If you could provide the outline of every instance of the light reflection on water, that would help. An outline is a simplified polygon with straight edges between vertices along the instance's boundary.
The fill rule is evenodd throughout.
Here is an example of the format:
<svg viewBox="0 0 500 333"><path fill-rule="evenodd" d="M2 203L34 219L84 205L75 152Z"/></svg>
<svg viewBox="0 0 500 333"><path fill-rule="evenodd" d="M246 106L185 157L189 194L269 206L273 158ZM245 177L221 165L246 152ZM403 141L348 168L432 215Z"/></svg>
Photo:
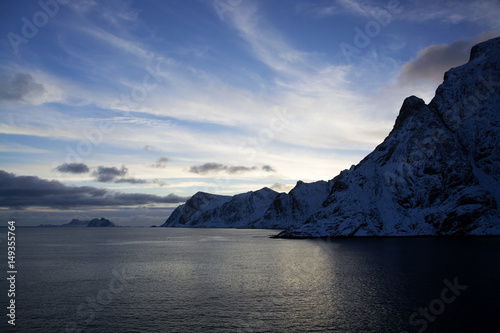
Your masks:
<svg viewBox="0 0 500 333"><path fill-rule="evenodd" d="M138 228L112 228L108 229L18 228L18 319L17 332L63 332L70 322L85 332L398 332L402 330L417 331L420 326L408 324L410 315L440 296L444 280L456 277L469 287L432 322L428 322L426 332L455 331L486 331L495 324L493 319L500 291L497 280L500 272L498 266L500 238L451 240L439 239L360 239L320 240L282 240L268 238L276 231L260 230ZM126 276L123 286L115 277L117 273Z"/></svg>

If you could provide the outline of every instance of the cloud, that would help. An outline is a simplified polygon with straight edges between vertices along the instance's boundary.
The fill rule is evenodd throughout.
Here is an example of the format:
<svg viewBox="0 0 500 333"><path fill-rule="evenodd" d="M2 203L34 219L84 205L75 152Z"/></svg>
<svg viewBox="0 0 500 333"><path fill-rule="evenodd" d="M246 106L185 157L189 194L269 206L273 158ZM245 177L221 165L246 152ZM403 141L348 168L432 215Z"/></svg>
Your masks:
<svg viewBox="0 0 500 333"><path fill-rule="evenodd" d="M269 165L265 165L260 168L256 166L249 167L243 166L230 166L218 163L206 163L204 164L190 167L189 172L205 175L204 174L212 173L225 172L231 174L237 174L255 171L260 169L266 172L275 172L275 169Z"/></svg>
<svg viewBox="0 0 500 333"><path fill-rule="evenodd" d="M131 206L149 204L181 203L186 201L187 197L181 197L174 194L170 194L166 196L161 196L139 193L123 193L95 187L87 186L78 187L74 186L67 186L60 182L53 180L51 181L34 176L20 176L0 170L0 207L16 208L37 207L47 207L61 209L67 209L81 207L99 207L122 206Z"/></svg>
<svg viewBox="0 0 500 333"><path fill-rule="evenodd" d="M233 24L243 39L248 45L256 58L277 73L283 75L288 79L302 79L305 71L307 73L316 70L309 60L316 57L315 55L295 49L288 44L284 37L271 26L259 15L257 6L253 3L247 3L238 7L232 14L231 19Z"/></svg>
<svg viewBox="0 0 500 333"><path fill-rule="evenodd" d="M474 38L468 39L461 39L451 44L432 45L426 48L419 53L416 59L412 59L403 66L397 80L398 84L402 86L412 86L424 81L440 84L442 82L444 73L454 67L464 64L469 60L470 50L476 44L487 40L497 36L500 34L498 31L491 31L479 35Z"/></svg>
<svg viewBox="0 0 500 333"><path fill-rule="evenodd" d="M104 183L119 183L140 184L145 184L149 182L143 179L127 178L118 178L124 176L128 174L128 169L123 164L120 169L113 167L109 167L99 166L97 170L92 173L96 177L96 181Z"/></svg>
<svg viewBox="0 0 500 333"><path fill-rule="evenodd" d="M166 157L161 157L158 161L158 163L164 163L168 162L168 158Z"/></svg>
<svg viewBox="0 0 500 333"><path fill-rule="evenodd" d="M438 21L447 24L458 24L466 22L470 22L484 26L490 29L500 27L498 18L500 14L500 3L496 0L429 0L409 1L399 4L399 1L391 1L381 2L377 0L335 0L336 9L329 2L327 6L315 5L304 6L307 10L304 13L319 16L342 15L349 14L369 18L373 18L372 14L382 9L386 10L392 5L403 10L393 18L398 20L419 22Z"/></svg>
<svg viewBox="0 0 500 333"><path fill-rule="evenodd" d="M191 166L189 170L189 172L195 173L198 174L202 174L215 173L223 171L228 171L229 167L225 165L218 163L206 163L201 165L195 166Z"/></svg>
<svg viewBox="0 0 500 333"><path fill-rule="evenodd" d="M143 179L127 178L123 178L115 180L114 179L114 183L122 183L139 184L143 184L148 183L148 181Z"/></svg>
<svg viewBox="0 0 500 333"><path fill-rule="evenodd" d="M117 177L125 176L128 172L128 170L125 166L121 165L123 166L119 169L115 167L109 167L99 166L97 170L93 172L93 175L97 178L95 179L99 182L107 183L115 181Z"/></svg>
<svg viewBox="0 0 500 333"><path fill-rule="evenodd" d="M253 166L254 167L236 166L230 166L226 169L229 174L243 173L252 171L257 170L257 167Z"/></svg>
<svg viewBox="0 0 500 333"><path fill-rule="evenodd" d="M287 185L283 183L275 183L269 188L277 192L286 192L286 193L290 191L290 190L294 188L294 186L292 185Z"/></svg>
<svg viewBox="0 0 500 333"><path fill-rule="evenodd" d="M276 170L272 167L269 165L264 165L262 168L263 171L270 172L276 172Z"/></svg>
<svg viewBox="0 0 500 333"><path fill-rule="evenodd" d="M152 183L158 185L156 186L164 187L162 186L166 186L169 185L165 182L158 179L153 179Z"/></svg>
<svg viewBox="0 0 500 333"><path fill-rule="evenodd" d="M189 172L200 174L216 173L221 172L226 172L230 174L235 174L248 172L258 170L256 166L251 167L241 166L231 166L225 165L218 163L206 163L204 164L190 167Z"/></svg>
<svg viewBox="0 0 500 333"><path fill-rule="evenodd" d="M337 3L343 7L349 12L359 15L367 17L370 13L370 9L372 9L372 6L371 6L357 2L359 1L349 0L337 0Z"/></svg>
<svg viewBox="0 0 500 333"><path fill-rule="evenodd" d="M0 144L0 152L11 152L20 153L39 154L45 154L50 153L50 151L45 149L41 149L21 144L9 142L10 143Z"/></svg>
<svg viewBox="0 0 500 333"><path fill-rule="evenodd" d="M465 22L470 22L492 29L498 29L500 26L498 18L500 15L500 3L496 0L477 0L473 1L467 0L421 0L413 4L409 3L404 5L404 10L401 14L400 19L408 21L409 20L418 22L437 21L450 24L457 24Z"/></svg>
<svg viewBox="0 0 500 333"><path fill-rule="evenodd" d="M286 110L286 117L278 117L284 121L283 131L274 131L273 140L277 142L314 148L345 148L360 149L373 148L384 136L374 137L365 135L374 127L369 125L375 121L389 128L392 121L386 121L385 116L380 114L376 108L387 108L380 106L374 106L366 95L357 90L352 88L353 81L365 74L368 68L364 66L359 68L331 63L319 53L302 51L294 46L266 20L266 16L258 11L258 5L254 2L245 2L229 15L232 25L237 31L252 55L272 71L273 80L268 99L274 105L260 109L272 109L276 107ZM257 118L254 113L250 113L255 119L266 120L259 124L252 120L244 124L260 125L254 127L256 131L260 131L274 120L268 118L263 114ZM365 6L367 11L373 6Z"/></svg>
<svg viewBox="0 0 500 333"><path fill-rule="evenodd" d="M296 13L300 13L307 16L311 17L315 19L319 19L334 15L339 11L338 7L334 5L330 5L323 6L315 4L309 3L301 3L296 5L295 9Z"/></svg>
<svg viewBox="0 0 500 333"><path fill-rule="evenodd" d="M106 23L121 27L125 24L135 23L138 18L139 11L132 9L132 1L108 1L104 3L93 0L88 0L86 1L73 1L66 6L68 6L81 15L88 15L91 11L91 15L99 17L106 21Z"/></svg>
<svg viewBox="0 0 500 333"><path fill-rule="evenodd" d="M73 163L67 164L69 163L65 163L56 167L56 170L62 173L70 173L77 174L88 173L89 169L87 165L83 163Z"/></svg>
<svg viewBox="0 0 500 333"><path fill-rule="evenodd" d="M198 166L191 166L189 170L189 172L200 174L205 174L211 172L216 172L220 171L225 170L226 167L224 165L216 163L205 163L205 164Z"/></svg>
<svg viewBox="0 0 500 333"><path fill-rule="evenodd" d="M79 28L84 32L92 36L105 42L108 46L112 46L121 51L123 51L135 56L140 59L145 59L149 60L154 58L154 53L143 47L141 41L138 40L134 41L128 40L115 35L99 28L88 26Z"/></svg>
<svg viewBox="0 0 500 333"><path fill-rule="evenodd" d="M164 168L166 167L166 163L170 160L166 157L162 157L158 159L156 163L151 165L151 167L156 168Z"/></svg>
<svg viewBox="0 0 500 333"><path fill-rule="evenodd" d="M43 85L39 83L36 83L31 75L26 73L19 73L12 77L4 75L5 76L0 76L0 100L12 101L19 102L29 102L33 97L37 97L44 94L46 91Z"/></svg>
<svg viewBox="0 0 500 333"><path fill-rule="evenodd" d="M373 14L378 12L381 10L386 10L390 6L394 6L391 8L398 8L400 4L395 2L394 4L382 3L375 1L370 1L362 0L364 1L350 0L336 0L324 4L312 3L304 3L296 6L296 11L315 19L319 19L331 16L343 16L350 15L359 16L367 18L373 18Z"/></svg>

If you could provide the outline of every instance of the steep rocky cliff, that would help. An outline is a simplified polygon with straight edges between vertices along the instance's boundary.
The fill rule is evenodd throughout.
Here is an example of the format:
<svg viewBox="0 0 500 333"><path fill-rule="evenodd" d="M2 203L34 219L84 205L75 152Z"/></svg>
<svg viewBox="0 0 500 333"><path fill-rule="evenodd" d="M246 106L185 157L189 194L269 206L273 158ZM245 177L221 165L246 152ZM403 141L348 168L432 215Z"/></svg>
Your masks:
<svg viewBox="0 0 500 333"><path fill-rule="evenodd" d="M260 190L245 193L232 196L225 196L215 195L203 192L198 192L183 205L179 206L161 227L203 227L250 228L258 220L263 216L267 209L275 199L278 193L268 188L264 188Z"/></svg>
<svg viewBox="0 0 500 333"><path fill-rule="evenodd" d="M307 184L300 182L288 193L277 193L267 188L230 197L199 192L173 212L163 226L266 228L287 228L277 237L406 236L433 235L500 235L500 37L477 45L472 49L470 61L466 64L448 71L434 98L428 105L420 98L412 96L405 100L392 130L383 142L357 165L343 171L332 180Z"/></svg>
<svg viewBox="0 0 500 333"><path fill-rule="evenodd" d="M427 106L422 99L412 96L405 100L393 129L384 142L354 168L343 172L333 179L333 190L320 209L299 226L290 228L279 235L283 237L447 235L475 235L500 234L500 182L500 37L475 46L472 50L470 61L466 64L448 71L433 100Z"/></svg>

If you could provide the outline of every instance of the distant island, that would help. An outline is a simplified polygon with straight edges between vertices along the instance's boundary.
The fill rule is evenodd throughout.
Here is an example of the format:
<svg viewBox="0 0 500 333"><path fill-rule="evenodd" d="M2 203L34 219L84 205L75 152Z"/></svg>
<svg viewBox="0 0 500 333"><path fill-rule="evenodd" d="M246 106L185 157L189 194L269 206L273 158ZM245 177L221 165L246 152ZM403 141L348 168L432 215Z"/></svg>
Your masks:
<svg viewBox="0 0 500 333"><path fill-rule="evenodd" d="M118 226L109 220L103 217L99 219L97 218L88 221L84 221L76 219L73 219L68 223L60 225L46 224L40 224L39 227L116 227Z"/></svg>

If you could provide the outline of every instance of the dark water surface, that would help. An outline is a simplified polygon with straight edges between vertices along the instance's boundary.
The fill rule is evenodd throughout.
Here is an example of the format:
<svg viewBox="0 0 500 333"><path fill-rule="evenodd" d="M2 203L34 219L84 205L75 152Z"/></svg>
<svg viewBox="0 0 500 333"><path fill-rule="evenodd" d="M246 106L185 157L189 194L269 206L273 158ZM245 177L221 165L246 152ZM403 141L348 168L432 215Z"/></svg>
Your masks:
<svg viewBox="0 0 500 333"><path fill-rule="evenodd" d="M17 228L16 330L7 325L7 284L4 278L1 284L3 319L0 328L2 332L367 332L500 332L500 238L448 239L393 239L285 240L268 238L277 231L260 230L138 228ZM5 276L7 270L6 229L1 229L1 239Z"/></svg>

